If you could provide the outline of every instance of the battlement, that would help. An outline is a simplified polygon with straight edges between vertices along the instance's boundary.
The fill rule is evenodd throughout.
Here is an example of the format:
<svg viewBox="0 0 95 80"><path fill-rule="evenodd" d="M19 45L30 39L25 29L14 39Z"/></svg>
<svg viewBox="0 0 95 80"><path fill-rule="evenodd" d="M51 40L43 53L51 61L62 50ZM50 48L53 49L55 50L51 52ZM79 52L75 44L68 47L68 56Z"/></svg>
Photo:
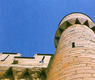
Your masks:
<svg viewBox="0 0 95 80"><path fill-rule="evenodd" d="M53 54L36 54L32 57L22 57L20 53L0 53L0 80L4 78L4 80L6 79L11 80L11 79L14 80L20 80L24 79L24 75L25 77L26 75L29 79L33 79L34 80L34 79L38 80L42 78L40 77L40 78L38 77L44 75L42 76L45 77L46 80L46 73L47 69L52 57L53 57ZM26 73L30 75L27 76L26 74ZM12 77L9 78L9 76L10 76ZM42 75L40 74L43 73ZM10 73L11 71L11 75ZM8 77L6 77L7 75Z"/></svg>
<svg viewBox="0 0 95 80"><path fill-rule="evenodd" d="M53 55L51 54L36 54L32 57L22 57L20 53L1 53L0 56L0 66L10 66L19 67L17 66L22 67L31 67L29 68L36 67L40 67L47 68L50 60Z"/></svg>
<svg viewBox="0 0 95 80"><path fill-rule="evenodd" d="M57 48L58 43L62 33L69 27L75 24L85 25L92 29L94 32L95 30L95 25L91 18L88 16L82 13L72 13L68 15L67 15L63 18L59 24L59 26L56 32L55 37L55 47Z"/></svg>

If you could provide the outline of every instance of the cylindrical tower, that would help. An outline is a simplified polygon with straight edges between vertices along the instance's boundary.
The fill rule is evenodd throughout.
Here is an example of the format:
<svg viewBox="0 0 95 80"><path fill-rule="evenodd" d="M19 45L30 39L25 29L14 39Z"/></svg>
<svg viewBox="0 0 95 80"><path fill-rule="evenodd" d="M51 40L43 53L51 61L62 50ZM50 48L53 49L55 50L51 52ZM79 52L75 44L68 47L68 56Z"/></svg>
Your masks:
<svg viewBox="0 0 95 80"><path fill-rule="evenodd" d="M59 27L57 31L55 36L55 40L56 52L52 63L50 67L49 68L47 79L48 80L95 80L95 38L94 29L95 29L93 21L86 15L81 13L74 13L70 14L64 17L61 22L60 21Z"/></svg>

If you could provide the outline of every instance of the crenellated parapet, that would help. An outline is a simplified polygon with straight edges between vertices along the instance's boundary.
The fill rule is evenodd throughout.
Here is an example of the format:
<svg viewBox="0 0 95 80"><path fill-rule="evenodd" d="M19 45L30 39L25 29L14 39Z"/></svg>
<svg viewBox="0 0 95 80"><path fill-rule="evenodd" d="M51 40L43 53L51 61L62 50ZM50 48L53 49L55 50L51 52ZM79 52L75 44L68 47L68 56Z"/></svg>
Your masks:
<svg viewBox="0 0 95 80"><path fill-rule="evenodd" d="M0 80L7 80L5 79L10 80L23 80L21 79L25 80L29 79L27 80L43 80L44 77L44 80L45 80L47 75L46 74L47 69L51 59L53 56L52 54L36 54L32 57L22 57L20 53L0 53Z"/></svg>
<svg viewBox="0 0 95 80"><path fill-rule="evenodd" d="M68 15L63 18L59 24L59 26L56 32L55 37L55 47L57 48L58 43L61 35L63 31L66 31L64 30L71 26L75 24L85 25L92 29L94 32L95 30L95 25L91 19L91 18L84 14L80 13L72 13Z"/></svg>

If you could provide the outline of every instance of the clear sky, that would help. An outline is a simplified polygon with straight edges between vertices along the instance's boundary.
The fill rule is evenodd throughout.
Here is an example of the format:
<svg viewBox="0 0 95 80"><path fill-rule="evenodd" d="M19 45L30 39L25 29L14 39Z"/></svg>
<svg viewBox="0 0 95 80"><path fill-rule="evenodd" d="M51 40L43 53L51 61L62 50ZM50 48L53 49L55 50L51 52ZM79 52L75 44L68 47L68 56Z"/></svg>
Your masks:
<svg viewBox="0 0 95 80"><path fill-rule="evenodd" d="M58 27L58 25L62 18L66 15L73 12L80 12L84 13L88 15L95 21L95 0L0 0L0 52L17 52L22 53L23 56L32 56L36 53L49 54L54 54L56 49L55 48L54 43L54 39L55 33Z"/></svg>

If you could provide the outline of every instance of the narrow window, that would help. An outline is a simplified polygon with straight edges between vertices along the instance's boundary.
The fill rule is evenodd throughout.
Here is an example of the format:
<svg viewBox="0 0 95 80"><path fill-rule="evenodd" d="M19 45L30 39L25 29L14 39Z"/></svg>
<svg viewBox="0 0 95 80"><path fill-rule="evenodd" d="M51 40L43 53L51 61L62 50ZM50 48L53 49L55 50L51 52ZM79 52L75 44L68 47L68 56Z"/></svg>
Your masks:
<svg viewBox="0 0 95 80"><path fill-rule="evenodd" d="M10 56L8 55L2 60L0 61L4 61Z"/></svg>
<svg viewBox="0 0 95 80"><path fill-rule="evenodd" d="M41 59L40 63L44 63L45 56L43 56L42 61Z"/></svg>
<svg viewBox="0 0 95 80"><path fill-rule="evenodd" d="M75 46L75 42L72 42L72 48L76 47Z"/></svg>

